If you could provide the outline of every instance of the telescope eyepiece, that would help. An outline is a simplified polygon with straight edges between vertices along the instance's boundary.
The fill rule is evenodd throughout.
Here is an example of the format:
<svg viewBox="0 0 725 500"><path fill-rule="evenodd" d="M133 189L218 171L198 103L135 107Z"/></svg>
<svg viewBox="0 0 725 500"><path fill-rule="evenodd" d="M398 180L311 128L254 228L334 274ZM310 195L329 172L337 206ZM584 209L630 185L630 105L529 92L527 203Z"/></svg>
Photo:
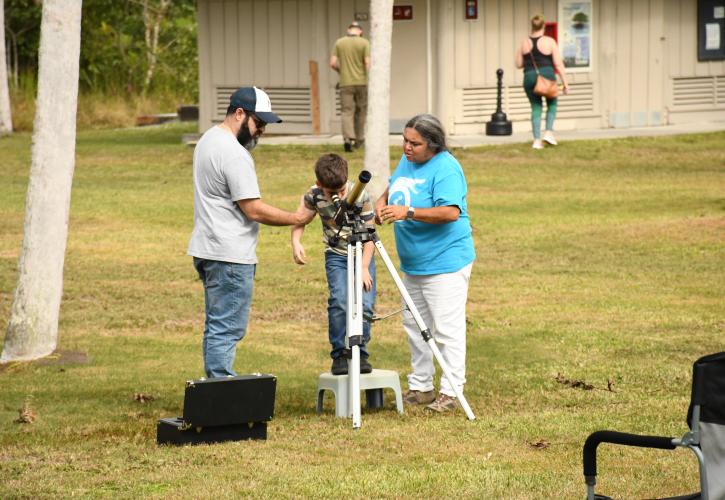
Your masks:
<svg viewBox="0 0 725 500"><path fill-rule="evenodd" d="M335 193L331 195L331 202L332 200L334 206L338 209L341 207L342 201L338 195L338 194Z"/></svg>

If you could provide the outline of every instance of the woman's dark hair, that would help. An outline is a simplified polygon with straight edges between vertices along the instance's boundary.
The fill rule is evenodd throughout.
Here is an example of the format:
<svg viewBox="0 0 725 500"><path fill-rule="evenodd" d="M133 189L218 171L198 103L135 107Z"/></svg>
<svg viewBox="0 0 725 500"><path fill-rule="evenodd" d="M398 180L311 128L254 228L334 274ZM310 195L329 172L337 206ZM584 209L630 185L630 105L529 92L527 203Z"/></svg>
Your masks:
<svg viewBox="0 0 725 500"><path fill-rule="evenodd" d="M421 114L412 118L406 123L405 128L412 128L418 132L427 143L430 150L437 154L448 149L446 142L445 132L442 125L438 119L432 115L428 114Z"/></svg>

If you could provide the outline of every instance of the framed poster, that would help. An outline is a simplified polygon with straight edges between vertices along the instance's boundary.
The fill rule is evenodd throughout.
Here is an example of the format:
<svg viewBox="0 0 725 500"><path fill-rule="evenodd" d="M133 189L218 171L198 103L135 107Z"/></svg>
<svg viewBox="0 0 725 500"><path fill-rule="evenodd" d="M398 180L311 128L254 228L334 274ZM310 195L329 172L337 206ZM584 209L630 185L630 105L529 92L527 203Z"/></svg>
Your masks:
<svg viewBox="0 0 725 500"><path fill-rule="evenodd" d="M702 61L721 60L725 59L725 0L698 0L698 60Z"/></svg>
<svg viewBox="0 0 725 500"><path fill-rule="evenodd" d="M568 72L587 72L592 70L592 43L593 17L592 0L559 0L558 9L558 32L559 38L558 42L564 64Z"/></svg>

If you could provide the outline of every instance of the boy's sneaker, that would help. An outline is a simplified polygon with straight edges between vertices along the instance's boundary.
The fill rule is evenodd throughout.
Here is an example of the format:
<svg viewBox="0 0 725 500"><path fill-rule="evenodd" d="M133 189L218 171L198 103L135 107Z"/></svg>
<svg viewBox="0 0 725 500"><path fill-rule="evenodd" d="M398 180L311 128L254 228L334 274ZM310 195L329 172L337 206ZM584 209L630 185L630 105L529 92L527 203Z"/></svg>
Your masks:
<svg viewBox="0 0 725 500"><path fill-rule="evenodd" d="M344 151L347 152L352 152L352 143L348 142L345 142L344 145Z"/></svg>
<svg viewBox="0 0 725 500"><path fill-rule="evenodd" d="M360 360L360 373L363 374L367 374L372 372L373 368L371 364L369 362L367 357L361 357Z"/></svg>
<svg viewBox="0 0 725 500"><path fill-rule="evenodd" d="M537 149L538 150L543 149L544 146L543 145L541 139L535 139L533 142L532 147L533 149Z"/></svg>
<svg viewBox="0 0 725 500"><path fill-rule="evenodd" d="M440 393L434 402L426 406L427 409L441 413L450 411L458 408L459 404L456 397L452 397L442 393Z"/></svg>
<svg viewBox="0 0 725 500"><path fill-rule="evenodd" d="M331 373L334 375L344 375L348 374L348 364L347 360L344 356L340 356L332 360Z"/></svg>
<svg viewBox="0 0 725 500"><path fill-rule="evenodd" d="M424 405L433 402L435 399L435 391L433 390L424 392L415 390L408 390L403 396L403 400L406 404L417 405Z"/></svg>

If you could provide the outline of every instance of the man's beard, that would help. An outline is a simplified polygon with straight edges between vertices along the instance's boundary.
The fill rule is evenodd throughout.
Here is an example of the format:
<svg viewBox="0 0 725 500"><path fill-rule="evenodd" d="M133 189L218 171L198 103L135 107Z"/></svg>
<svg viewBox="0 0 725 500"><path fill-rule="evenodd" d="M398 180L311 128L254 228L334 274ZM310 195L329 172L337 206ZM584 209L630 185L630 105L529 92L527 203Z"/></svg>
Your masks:
<svg viewBox="0 0 725 500"><path fill-rule="evenodd" d="M240 144L248 151L253 150L256 146L258 142L259 136L252 136L251 132L248 125L249 117L247 116L241 126L239 131L237 135L237 139Z"/></svg>

